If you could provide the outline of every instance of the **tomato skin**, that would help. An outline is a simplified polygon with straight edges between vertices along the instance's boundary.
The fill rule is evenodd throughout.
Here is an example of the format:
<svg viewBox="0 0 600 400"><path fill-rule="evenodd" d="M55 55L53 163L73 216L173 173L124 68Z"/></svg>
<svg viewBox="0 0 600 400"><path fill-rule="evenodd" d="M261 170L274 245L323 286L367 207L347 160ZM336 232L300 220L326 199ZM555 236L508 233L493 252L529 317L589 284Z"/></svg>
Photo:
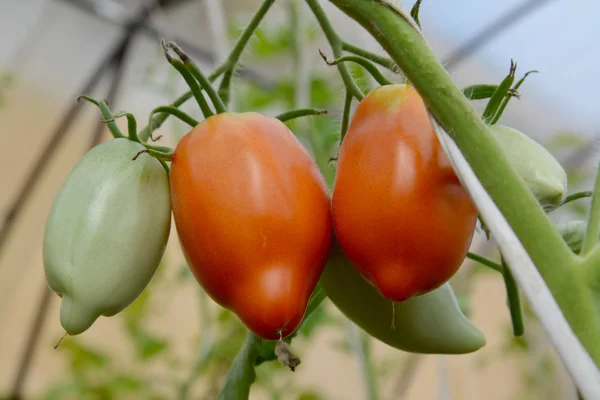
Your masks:
<svg viewBox="0 0 600 400"><path fill-rule="evenodd" d="M281 121L254 113L223 113L210 117L197 126L181 140L174 154L171 171L171 192L173 213L182 249L193 273L206 292L218 303L236 313L251 331L266 339L278 339L289 335L298 327L304 315L309 298L323 270L332 241L332 227L329 198L324 180L316 164L287 127Z"/></svg>
<svg viewBox="0 0 600 400"><path fill-rule="evenodd" d="M477 212L467 192L463 189L438 141L422 100L414 88L404 85L388 85L373 90L358 105L339 153L332 202L334 228L341 248L363 277L373 284L385 298L396 301L404 301L414 296L434 290L447 281L457 271L465 257L471 242L477 218Z"/></svg>
<svg viewBox="0 0 600 400"><path fill-rule="evenodd" d="M123 138L105 142L93 148L77 163L56 195L46 224L43 248L43 257L46 278L51 289L62 297L60 315L62 325L68 334L77 335L88 329L100 315L111 316L121 311L135 300L148 284L158 267L168 240L171 224L171 213L168 175L158 160L146 154L141 154L135 161L131 160L145 146Z"/></svg>

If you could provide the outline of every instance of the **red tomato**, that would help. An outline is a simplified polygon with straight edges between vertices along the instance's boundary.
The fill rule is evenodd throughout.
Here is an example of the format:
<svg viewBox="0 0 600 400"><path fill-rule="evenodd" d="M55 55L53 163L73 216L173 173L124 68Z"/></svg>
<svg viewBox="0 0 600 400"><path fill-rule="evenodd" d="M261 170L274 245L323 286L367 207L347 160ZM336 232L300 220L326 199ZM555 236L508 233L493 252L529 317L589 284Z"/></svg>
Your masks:
<svg viewBox="0 0 600 400"><path fill-rule="evenodd" d="M396 301L404 301L413 296L432 291L450 279L460 266L470 245L477 218L477 212L469 196L460 183L439 143L422 100L414 88L404 85L389 85L373 90L358 105L339 153L332 203L334 228L341 247L363 277L372 283L384 297Z"/></svg>
<svg viewBox="0 0 600 400"><path fill-rule="evenodd" d="M317 165L288 128L279 120L254 113L222 113L206 119L181 140L174 153L170 177L172 208L182 249L193 273L206 292L218 303L236 313L251 331L266 339L278 339L287 336L297 329L303 318L309 298L324 268L333 237L329 198L326 185Z"/></svg>

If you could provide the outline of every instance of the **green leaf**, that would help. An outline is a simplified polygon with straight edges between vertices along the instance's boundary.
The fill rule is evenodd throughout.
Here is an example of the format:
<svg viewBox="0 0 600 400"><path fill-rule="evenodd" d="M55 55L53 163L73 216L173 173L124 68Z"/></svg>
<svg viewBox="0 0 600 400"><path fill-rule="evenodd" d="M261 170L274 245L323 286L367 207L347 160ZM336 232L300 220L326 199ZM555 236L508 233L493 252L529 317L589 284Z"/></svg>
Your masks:
<svg viewBox="0 0 600 400"><path fill-rule="evenodd" d="M115 375L110 381L107 386L113 390L111 391L127 391L129 392L134 391L138 391L144 387L144 382L136 377L124 375Z"/></svg>
<svg viewBox="0 0 600 400"><path fill-rule="evenodd" d="M504 98L508 95L515 78L516 64L512 59L510 68L509 73L500 84L490 99L481 117L488 123L494 119L501 105Z"/></svg>
<svg viewBox="0 0 600 400"><path fill-rule="evenodd" d="M468 99L473 100L478 100L491 98L497 89L499 85L487 84L477 84L466 87L462 89L463 93Z"/></svg>
<svg viewBox="0 0 600 400"><path fill-rule="evenodd" d="M413 6L410 12L411 17L412 17L420 29L421 27L421 25L419 19L419 13L422 0L417 0Z"/></svg>

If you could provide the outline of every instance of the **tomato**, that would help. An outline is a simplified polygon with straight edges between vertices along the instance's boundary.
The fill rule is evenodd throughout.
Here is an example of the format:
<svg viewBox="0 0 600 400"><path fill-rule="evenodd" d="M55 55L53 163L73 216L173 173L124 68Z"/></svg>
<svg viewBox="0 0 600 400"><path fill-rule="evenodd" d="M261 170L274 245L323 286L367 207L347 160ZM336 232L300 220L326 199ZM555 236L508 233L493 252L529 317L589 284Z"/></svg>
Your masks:
<svg viewBox="0 0 600 400"><path fill-rule="evenodd" d="M481 331L471 324L461 311L453 291L447 283L428 293L410 299L401 303L395 303L384 298L373 286L363 279L337 246L334 245L328 262L321 278L320 283L331 301L342 313L371 336L397 349L415 353L440 354L462 354L475 351L484 346L486 341Z"/></svg>
<svg viewBox="0 0 600 400"><path fill-rule="evenodd" d="M221 305L235 312L251 331L266 339L277 339L290 335L299 325L305 312L308 300L324 268L332 239L332 227L329 198L324 180L317 166L293 134L281 121L254 113L221 113L206 119L181 140L174 153L171 172L171 192L173 213L182 249L193 273L208 295Z"/></svg>
<svg viewBox="0 0 600 400"><path fill-rule="evenodd" d="M460 266L470 245L477 219L477 212L468 194L461 185L439 143L422 100L414 88L406 85L388 85L373 90L358 105L339 153L332 202L334 228L341 248L363 277L373 284L385 298L396 301L404 301L414 296L432 291L448 281Z"/></svg>
<svg viewBox="0 0 600 400"><path fill-rule="evenodd" d="M492 125L488 128L505 152L509 160L543 208L548 212L556 208L564 201L567 190L567 177L566 173L558 161L541 145L523 133L507 126L497 125Z"/></svg>
<svg viewBox="0 0 600 400"><path fill-rule="evenodd" d="M115 139L96 146L81 159L69 175L55 197L46 225L43 248L43 257L46 277L50 288L62 297L60 316L62 325L69 335L75 335L87 330L100 315L110 316L118 313L134 301L147 285L158 267L168 240L171 222L170 197L167 173L160 162L145 153L132 162L132 158L145 146L125 139Z"/></svg>

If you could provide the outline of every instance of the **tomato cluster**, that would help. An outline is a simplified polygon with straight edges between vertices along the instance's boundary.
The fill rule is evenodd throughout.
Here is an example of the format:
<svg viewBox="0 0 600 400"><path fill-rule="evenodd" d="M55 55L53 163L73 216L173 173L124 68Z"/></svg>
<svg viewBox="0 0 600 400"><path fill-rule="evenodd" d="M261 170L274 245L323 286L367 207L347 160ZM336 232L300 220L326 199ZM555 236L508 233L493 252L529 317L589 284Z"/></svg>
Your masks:
<svg viewBox="0 0 600 400"><path fill-rule="evenodd" d="M476 211L440 147L420 96L408 85L390 85L372 91L359 105L339 153L337 177L332 202L319 168L290 130L279 120L254 113L221 113L205 119L181 140L171 157L170 194L165 189L166 173L151 156L131 157L145 147L124 138L100 146L86 155L68 179L58 196L48 222L45 244L46 273L51 287L64 298L61 320L68 333L77 334L88 328L99 315L114 315L137 297L157 268L167 239L169 218L157 213L157 198L169 199L182 249L196 280L217 303L235 312L251 331L264 338L274 340L293 334L302 321L310 297L328 261L335 231L340 247L359 272L387 299L400 302L440 287L457 271L468 249L476 220ZM103 253L120 259L107 265ZM150 208L156 212L153 218L141 218ZM148 221L160 223L153 227Z"/></svg>

